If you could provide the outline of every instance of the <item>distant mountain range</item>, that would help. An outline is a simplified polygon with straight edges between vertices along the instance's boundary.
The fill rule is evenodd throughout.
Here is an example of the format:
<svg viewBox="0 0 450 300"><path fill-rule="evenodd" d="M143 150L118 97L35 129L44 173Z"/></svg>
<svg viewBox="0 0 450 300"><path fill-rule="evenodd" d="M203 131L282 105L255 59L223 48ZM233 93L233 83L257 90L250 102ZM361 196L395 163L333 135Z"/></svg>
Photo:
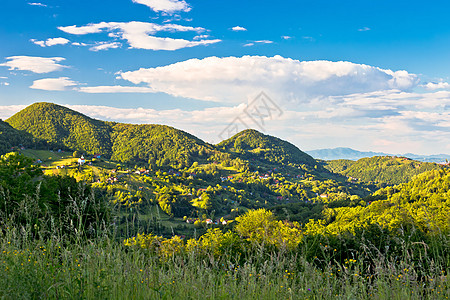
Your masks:
<svg viewBox="0 0 450 300"><path fill-rule="evenodd" d="M367 157L380 156L402 156L410 158L418 161L429 162L441 163L446 161L446 159L450 161L450 154L423 155L419 155L410 153L402 154L390 154L382 152L373 152L371 151L365 152L343 147L336 148L328 149L323 149L304 151L316 159L328 160L347 159L352 160L356 160Z"/></svg>

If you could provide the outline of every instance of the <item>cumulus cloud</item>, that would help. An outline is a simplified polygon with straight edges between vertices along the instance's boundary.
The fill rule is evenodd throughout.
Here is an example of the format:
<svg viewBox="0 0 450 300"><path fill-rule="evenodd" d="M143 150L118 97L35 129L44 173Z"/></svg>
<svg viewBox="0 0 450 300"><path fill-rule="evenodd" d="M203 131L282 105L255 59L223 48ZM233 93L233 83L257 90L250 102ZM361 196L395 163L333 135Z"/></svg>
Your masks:
<svg viewBox="0 0 450 300"><path fill-rule="evenodd" d="M50 38L44 41L34 40L36 39L31 39L31 40L33 43L42 47L52 46L57 45L64 45L70 42L68 39L59 37L60 38Z"/></svg>
<svg viewBox="0 0 450 300"><path fill-rule="evenodd" d="M115 85L117 86L104 86L84 87L80 87L79 90L80 92L89 93L143 93L154 93L156 92L152 89L148 87L123 86L119 86Z"/></svg>
<svg viewBox="0 0 450 300"><path fill-rule="evenodd" d="M287 40L292 39L292 37L290 36L288 36L284 35L286 36L281 36L282 39Z"/></svg>
<svg viewBox="0 0 450 300"><path fill-rule="evenodd" d="M447 82L441 81L437 83L430 82L422 86L425 88L429 90L447 89L450 89L450 84Z"/></svg>
<svg viewBox="0 0 450 300"><path fill-rule="evenodd" d="M230 29L233 31L247 31L247 29L243 27L239 26L235 26Z"/></svg>
<svg viewBox="0 0 450 300"><path fill-rule="evenodd" d="M65 58L59 57L44 57L22 56L12 56L6 58L7 62L0 64L0 66L5 66L9 68L9 70L13 70L30 71L36 73L47 73L61 70L67 67L58 63L65 60Z"/></svg>
<svg viewBox="0 0 450 300"><path fill-rule="evenodd" d="M7 86L11 85L7 82L0 82L0 85Z"/></svg>
<svg viewBox="0 0 450 300"><path fill-rule="evenodd" d="M90 50L95 52L105 50L119 48L122 44L118 42L97 42L96 44L89 49Z"/></svg>
<svg viewBox="0 0 450 300"><path fill-rule="evenodd" d="M417 76L404 71L398 71L386 70L371 66L342 61L338 62L324 61L301 61L279 56L270 57L260 56L245 56L241 57L210 57L202 59L192 59L165 66L154 68L142 68L138 70L121 73L120 77L135 84L145 83L156 91L163 92L171 95L209 101L221 101L233 103L240 102L257 93L264 90L286 104L296 104L308 102L313 98L327 96L351 94L393 89L407 90L417 85Z"/></svg>
<svg viewBox="0 0 450 300"><path fill-rule="evenodd" d="M72 88L78 84L70 79L71 78L65 77L60 77L58 78L47 78L43 79L35 80L30 88L35 89L51 91L63 91Z"/></svg>
<svg viewBox="0 0 450 300"><path fill-rule="evenodd" d="M171 51L183 48L192 47L200 45L207 45L222 41L218 39L204 39L192 41L183 39L178 39L166 37L156 37L154 35L160 32L167 32L171 33L180 32L193 32L200 33L206 31L203 27L197 27L185 26L174 24L167 24L161 25L159 24L133 21L134 22L103 22L95 24L91 24L84 26L77 26L75 25L57 28L69 34L81 35L105 32L109 32L109 36L115 38L120 38L127 41L131 48L154 50L167 50Z"/></svg>
<svg viewBox="0 0 450 300"><path fill-rule="evenodd" d="M161 12L169 14L173 14L173 13L181 11L184 12L188 12L192 9L191 8L188 3L187 3L183 0L133 0L134 3L142 4L147 6L156 12Z"/></svg>

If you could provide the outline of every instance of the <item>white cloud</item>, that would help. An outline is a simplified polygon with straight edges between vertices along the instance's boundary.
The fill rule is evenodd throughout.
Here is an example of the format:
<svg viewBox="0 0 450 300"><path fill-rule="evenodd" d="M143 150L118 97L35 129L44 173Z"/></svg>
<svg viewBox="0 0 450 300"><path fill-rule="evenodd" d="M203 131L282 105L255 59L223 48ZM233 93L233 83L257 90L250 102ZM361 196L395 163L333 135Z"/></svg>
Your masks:
<svg viewBox="0 0 450 300"><path fill-rule="evenodd" d="M292 37L290 36L281 36L282 39L287 40L292 39Z"/></svg>
<svg viewBox="0 0 450 300"><path fill-rule="evenodd" d="M80 87L79 90L80 92L89 93L95 93L93 94L100 93L154 93L156 92L152 89L148 87L123 86L96 86L94 87Z"/></svg>
<svg viewBox="0 0 450 300"><path fill-rule="evenodd" d="M52 46L57 45L64 45L70 42L68 39L59 37L60 38L50 38L45 41L41 41L33 39L30 40L33 42L33 43L42 47Z"/></svg>
<svg viewBox="0 0 450 300"><path fill-rule="evenodd" d="M128 41L130 48L154 50L167 50L171 51L183 48L201 45L206 45L221 42L217 39L211 40L202 39L202 40L191 41L183 39L177 39L166 37L156 37L155 34L161 32L193 32L200 33L206 31L203 27L197 27L185 26L174 24L167 24L161 25L153 23L139 22L132 21L127 23L123 22L103 22L96 24L91 24L84 26L75 26L57 27L61 30L67 33L78 35L93 34L91 33L109 32L109 36L115 38L120 38Z"/></svg>
<svg viewBox="0 0 450 300"><path fill-rule="evenodd" d="M0 85L7 86L11 85L7 82L0 82Z"/></svg>
<svg viewBox="0 0 450 300"><path fill-rule="evenodd" d="M247 31L247 29L243 27L239 26L235 26L230 29L233 31Z"/></svg>
<svg viewBox="0 0 450 300"><path fill-rule="evenodd" d="M10 117L21 110L27 107L27 105L7 105L3 106L0 106L0 119L4 120Z"/></svg>
<svg viewBox="0 0 450 300"><path fill-rule="evenodd" d="M370 31L372 29L368 27L362 27L364 28L359 28L358 31L362 32L366 31Z"/></svg>
<svg viewBox="0 0 450 300"><path fill-rule="evenodd" d="M93 46L88 50L95 51L99 51L111 49L119 48L122 44L118 42L97 42L95 46Z"/></svg>
<svg viewBox="0 0 450 300"><path fill-rule="evenodd" d="M13 70L30 71L36 73L47 73L61 70L68 67L57 63L65 60L65 58L59 57L44 57L22 56L13 56L5 58L9 61L5 63L0 64L0 66L5 66L9 68L9 70Z"/></svg>
<svg viewBox="0 0 450 300"><path fill-rule="evenodd" d="M73 42L72 45L77 46L87 46L89 45L85 43Z"/></svg>
<svg viewBox="0 0 450 300"><path fill-rule="evenodd" d="M47 7L47 5L45 4L40 3L36 2L29 2L28 5L34 6Z"/></svg>
<svg viewBox="0 0 450 300"><path fill-rule="evenodd" d="M253 46L256 44L272 44L273 42L274 41L266 40L256 40L258 41L254 41L243 45L244 47L248 47Z"/></svg>
<svg viewBox="0 0 450 300"><path fill-rule="evenodd" d="M209 38L210 36L206 34L202 35L198 35L193 38L195 40L201 40Z"/></svg>
<svg viewBox="0 0 450 300"><path fill-rule="evenodd" d="M384 70L376 67L348 62L314 61L302 61L276 56L272 57L258 56L244 56L242 57L210 57L202 59L192 59L165 66L154 68L141 69L120 74L122 78L136 84L145 83L154 90L176 96L211 101L240 102L263 90L269 93L284 103L296 104L308 102L315 97L360 93L392 89L407 90L417 85L417 76L403 71Z"/></svg>
<svg viewBox="0 0 450 300"><path fill-rule="evenodd" d="M158 12L163 12L169 14L171 14L179 11L186 12L190 11L191 7L183 0L133 0L134 3L137 3L145 5L152 9L153 11Z"/></svg>
<svg viewBox="0 0 450 300"><path fill-rule="evenodd" d="M441 81L437 83L430 82L422 86L425 88L429 90L446 89L450 89L450 84L447 82Z"/></svg>
<svg viewBox="0 0 450 300"><path fill-rule="evenodd" d="M266 40L258 40L253 42L255 43L268 44L272 44L273 42L274 41Z"/></svg>
<svg viewBox="0 0 450 300"><path fill-rule="evenodd" d="M70 79L71 78L65 77L60 77L58 78L47 78L43 79L35 80L30 88L35 89L51 91L64 91L69 89L72 88L78 84Z"/></svg>

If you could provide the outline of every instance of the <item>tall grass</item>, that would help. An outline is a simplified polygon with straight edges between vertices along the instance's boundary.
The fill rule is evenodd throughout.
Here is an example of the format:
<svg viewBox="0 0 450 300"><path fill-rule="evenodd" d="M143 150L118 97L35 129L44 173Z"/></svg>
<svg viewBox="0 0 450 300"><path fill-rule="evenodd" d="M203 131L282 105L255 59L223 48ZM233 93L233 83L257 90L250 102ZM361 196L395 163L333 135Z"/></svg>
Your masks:
<svg viewBox="0 0 450 300"><path fill-rule="evenodd" d="M161 259L147 250L136 247L125 247L105 220L98 220L96 228L83 227L85 203L91 195L81 195L79 199L73 198L66 208L74 213L64 213L73 218L57 222L68 226L65 231L54 227L51 215L45 215L36 223L34 210L38 208L31 196L18 211L0 218L0 298L6 299L254 299L447 299L450 295L448 237L442 234L433 238L430 243L422 243L405 237L395 242L396 249L393 253L382 249L386 244L375 244L371 241L362 239L358 249L353 249L348 240L341 236L333 239L314 237L305 240L296 251L268 250L261 248L245 249L241 252L229 251L218 257L194 251L165 259ZM104 209L94 199L90 199L94 210ZM29 218L30 222L20 223L14 221ZM67 234L67 229L75 234ZM30 223L39 225L29 227Z"/></svg>
<svg viewBox="0 0 450 300"><path fill-rule="evenodd" d="M324 267L320 267L300 256L273 253L260 257L253 255L243 259L225 256L222 258L206 257L193 253L163 261L149 254L145 249L127 248L106 236L80 243L65 244L57 239L30 241L22 241L15 228L6 228L0 239L0 297L7 299L37 299L41 298L96 299L276 299L448 299L450 291L450 286L447 275L447 266L424 259L427 264L433 265L433 271L423 277L418 274L422 266L406 259L398 263L379 257L373 271L369 274L362 259L357 258L349 260L341 264L331 260L324 261Z"/></svg>

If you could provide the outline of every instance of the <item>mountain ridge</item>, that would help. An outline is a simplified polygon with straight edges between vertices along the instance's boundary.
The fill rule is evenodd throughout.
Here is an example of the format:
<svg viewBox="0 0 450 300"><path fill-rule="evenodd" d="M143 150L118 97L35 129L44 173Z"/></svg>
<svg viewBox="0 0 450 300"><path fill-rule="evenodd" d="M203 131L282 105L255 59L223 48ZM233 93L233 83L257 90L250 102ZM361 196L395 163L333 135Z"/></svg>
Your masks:
<svg viewBox="0 0 450 300"><path fill-rule="evenodd" d="M6 120L14 128L30 134L35 138L62 145L68 149L77 150L86 154L101 154L116 161L122 162L139 161L158 166L167 165L176 167L189 166L196 159L206 159L210 156L225 150L227 156L233 152L242 158L261 159L277 163L317 165L317 162L313 158L289 142L250 129L242 131L233 137L216 145L210 144L189 133L167 125L149 124L128 124L98 120L63 106L47 102L38 102L27 107Z"/></svg>

